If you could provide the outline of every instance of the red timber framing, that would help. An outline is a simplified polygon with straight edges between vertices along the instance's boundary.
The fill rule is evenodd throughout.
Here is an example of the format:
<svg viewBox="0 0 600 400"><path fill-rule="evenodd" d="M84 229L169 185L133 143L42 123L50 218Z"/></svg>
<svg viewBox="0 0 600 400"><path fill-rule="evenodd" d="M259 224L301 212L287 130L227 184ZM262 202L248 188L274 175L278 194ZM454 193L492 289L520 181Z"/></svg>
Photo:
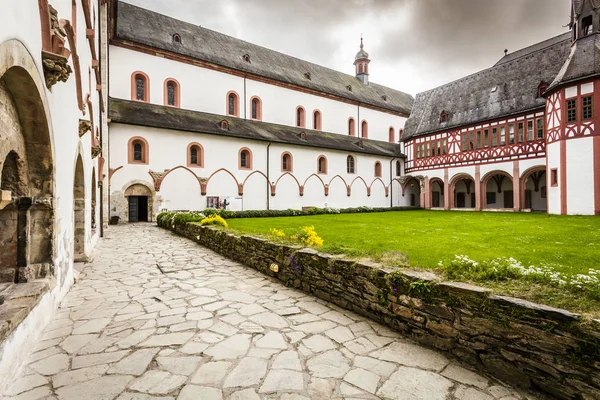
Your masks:
<svg viewBox="0 0 600 400"><path fill-rule="evenodd" d="M559 142L560 159L558 167L558 181L560 189L560 206L561 214L568 214L567 177L567 141L588 137L592 138L594 179L594 211L596 215L600 215L600 130L596 127L600 120L600 79L594 78L565 85L548 94L546 108L546 121L548 126L552 126L547 133L547 144ZM583 114L585 101L591 101L591 116ZM582 94L582 86L593 83L593 92ZM575 106L574 118L569 119L567 105ZM576 89L576 93L567 97L567 89Z"/></svg>
<svg viewBox="0 0 600 400"><path fill-rule="evenodd" d="M499 119L480 123L476 125L414 138L405 143L405 152L409 157L406 164L407 173L440 168L487 164L525 159L545 157L546 144L545 137L545 122L543 108L533 111Z"/></svg>

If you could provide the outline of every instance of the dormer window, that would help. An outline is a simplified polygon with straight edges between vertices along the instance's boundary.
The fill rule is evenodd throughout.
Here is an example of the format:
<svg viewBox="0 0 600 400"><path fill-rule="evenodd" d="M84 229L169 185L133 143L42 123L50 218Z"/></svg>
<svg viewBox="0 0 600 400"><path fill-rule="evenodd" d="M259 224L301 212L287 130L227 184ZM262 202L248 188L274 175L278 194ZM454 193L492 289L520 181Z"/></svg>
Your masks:
<svg viewBox="0 0 600 400"><path fill-rule="evenodd" d="M548 84L542 81L539 85L538 87L537 94L537 98L542 97L543 93L547 90L548 86Z"/></svg>
<svg viewBox="0 0 600 400"><path fill-rule="evenodd" d="M249 54L245 54L243 57L244 61L248 63L251 63L251 60Z"/></svg>
<svg viewBox="0 0 600 400"><path fill-rule="evenodd" d="M224 120L222 120L219 125L220 127L220 129L224 130L228 130L228 121Z"/></svg>
<svg viewBox="0 0 600 400"><path fill-rule="evenodd" d="M446 123L448 120L448 115L446 111L442 111L440 115L440 123Z"/></svg>
<svg viewBox="0 0 600 400"><path fill-rule="evenodd" d="M173 41L173 43L181 44L181 37L178 33L174 33L172 37Z"/></svg>
<svg viewBox="0 0 600 400"><path fill-rule="evenodd" d="M351 93L352 91L352 85L347 85L346 87Z"/></svg>
<svg viewBox="0 0 600 400"><path fill-rule="evenodd" d="M309 80L311 80L311 73L309 72L307 72L303 75Z"/></svg>
<svg viewBox="0 0 600 400"><path fill-rule="evenodd" d="M387 101L388 98L387 95L383 95L382 98L384 101Z"/></svg>
<svg viewBox="0 0 600 400"><path fill-rule="evenodd" d="M592 17L591 15L582 19L582 36L586 36L591 34L593 25Z"/></svg>

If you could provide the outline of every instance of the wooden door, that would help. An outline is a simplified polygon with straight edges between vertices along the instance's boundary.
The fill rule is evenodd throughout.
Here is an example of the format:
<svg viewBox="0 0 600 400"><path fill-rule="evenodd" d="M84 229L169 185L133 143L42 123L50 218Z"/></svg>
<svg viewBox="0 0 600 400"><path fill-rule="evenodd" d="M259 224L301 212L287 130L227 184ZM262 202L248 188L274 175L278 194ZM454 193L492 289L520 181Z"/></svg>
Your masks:
<svg viewBox="0 0 600 400"><path fill-rule="evenodd" d="M128 197L129 205L129 222L138 222L139 218L138 212L139 208L139 197L135 196L130 196Z"/></svg>

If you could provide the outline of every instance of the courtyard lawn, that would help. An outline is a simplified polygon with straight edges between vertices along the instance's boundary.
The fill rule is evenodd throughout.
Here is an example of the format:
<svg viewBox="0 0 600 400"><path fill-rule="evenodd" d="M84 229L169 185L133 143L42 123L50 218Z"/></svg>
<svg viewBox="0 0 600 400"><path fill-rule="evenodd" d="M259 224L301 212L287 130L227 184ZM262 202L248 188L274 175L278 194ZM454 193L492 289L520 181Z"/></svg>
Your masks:
<svg viewBox="0 0 600 400"><path fill-rule="evenodd" d="M314 226L315 230L324 240L324 244L319 250L327 253L342 254L355 258L365 258L392 263L406 255L409 266L428 269L439 269L439 262L448 263L457 255L464 255L475 261L483 261L501 257L511 257L522 262L523 266L549 267L566 275L588 274L590 268L600 270L600 217L588 216L550 216L546 214L529 213L477 212L454 212L417 210L413 211L354 214L343 214L266 218L228 219L229 228L247 233L268 235L271 228L282 229L288 236L296 233L302 226ZM502 292L580 311L600 310L600 299L577 298L575 294L564 297L560 290L537 286L530 282L486 282L487 286L498 289Z"/></svg>

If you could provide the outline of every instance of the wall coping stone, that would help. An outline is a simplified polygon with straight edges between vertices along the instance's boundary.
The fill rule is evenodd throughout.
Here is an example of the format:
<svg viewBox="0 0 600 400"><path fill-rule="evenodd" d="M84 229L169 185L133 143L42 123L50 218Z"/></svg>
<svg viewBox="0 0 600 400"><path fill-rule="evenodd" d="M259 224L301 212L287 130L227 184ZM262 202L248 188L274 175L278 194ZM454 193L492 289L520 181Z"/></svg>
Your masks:
<svg viewBox="0 0 600 400"><path fill-rule="evenodd" d="M237 234L214 227L205 227L195 223L186 223L167 228L231 259L253 268L286 284L386 325L419 343L446 353L493 377L528 390L534 390L552 398L571 400L600 399L600 320L586 321L580 314L507 296L496 295L489 289L460 282L447 282L429 271L408 270L321 253L314 249L271 242L267 239ZM269 270L270 263L278 263L278 274Z"/></svg>

